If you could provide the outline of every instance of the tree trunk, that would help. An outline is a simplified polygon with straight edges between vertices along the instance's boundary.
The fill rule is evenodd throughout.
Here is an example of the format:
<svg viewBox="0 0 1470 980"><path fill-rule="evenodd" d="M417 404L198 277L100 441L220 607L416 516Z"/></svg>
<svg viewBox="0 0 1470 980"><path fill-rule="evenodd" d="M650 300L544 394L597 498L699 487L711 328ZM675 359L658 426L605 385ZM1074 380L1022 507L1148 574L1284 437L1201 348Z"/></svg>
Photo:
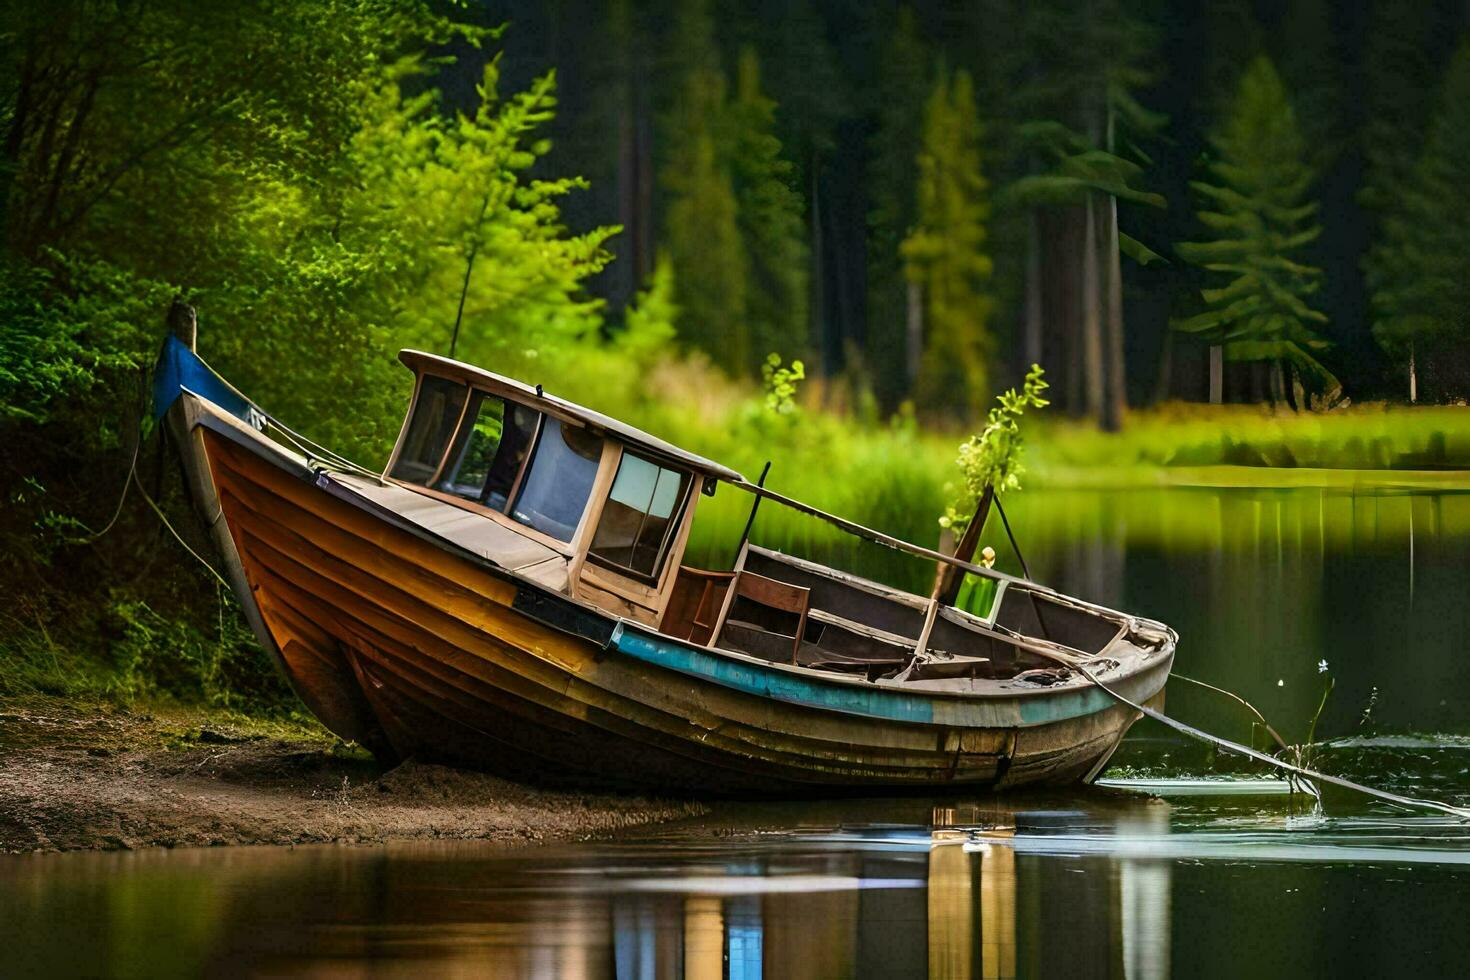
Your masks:
<svg viewBox="0 0 1470 980"><path fill-rule="evenodd" d="M1084 223L1082 282L1082 318L1083 378L1087 415L1094 420L1101 420L1103 414L1104 386L1102 323L1095 195L1089 194L1085 206Z"/></svg>
<svg viewBox="0 0 1470 980"><path fill-rule="evenodd" d="M1070 415L1080 415L1083 409L1082 386L1082 362L1078 303L1081 281L1078 271L1079 257L1077 250L1081 211L1076 205L1054 211L1050 220L1051 234L1044 237L1045 259L1043 265L1046 287L1043 304L1044 322L1053 342L1048 349L1051 358L1061 364L1063 385L1058 388L1062 409Z"/></svg>
<svg viewBox="0 0 1470 980"><path fill-rule="evenodd" d="M1162 339L1152 401L1156 404L1166 401L1172 396L1172 346L1173 331L1166 326Z"/></svg>
<svg viewBox="0 0 1470 980"><path fill-rule="evenodd" d="M1105 247L1108 266L1107 273L1106 366L1106 395L1103 408L1102 427L1107 431L1115 432L1121 429L1127 409L1126 373L1121 269L1116 196L1108 195L1108 224Z"/></svg>
<svg viewBox="0 0 1470 980"><path fill-rule="evenodd" d="M636 66L628 69L622 84L619 113L619 150L617 183L619 218L627 237L627 265L620 287L623 295L613 298L614 306L625 306L648 281L653 271L653 230L652 197L653 172L649 110L643 85Z"/></svg>
<svg viewBox="0 0 1470 980"><path fill-rule="evenodd" d="M1250 387L1250 398L1252 402L1259 404L1267 400L1267 392L1268 386L1265 367L1265 363L1261 361L1252 361L1247 363L1248 373L1248 379Z"/></svg>
<svg viewBox="0 0 1470 980"><path fill-rule="evenodd" d="M1414 345L1411 340L1410 347L1410 354L1408 366L1409 396L1409 400L1411 404L1417 404L1417 379L1415 353Z"/></svg>
<svg viewBox="0 0 1470 980"><path fill-rule="evenodd" d="M923 332L923 286L918 282L909 279L907 283L906 304L906 329L905 344L907 389L912 394L916 389L921 367L924 341Z"/></svg>
<svg viewBox="0 0 1470 980"><path fill-rule="evenodd" d="M1029 369L1032 364L1041 364L1043 355L1043 306L1042 269L1040 219L1034 208L1030 213L1028 223L1028 246L1026 270L1025 297L1024 357L1023 371Z"/></svg>
<svg viewBox="0 0 1470 980"><path fill-rule="evenodd" d="M1282 363L1279 359L1270 363L1268 371L1269 397L1272 407L1274 408L1286 402L1285 381Z"/></svg>
<svg viewBox="0 0 1470 980"><path fill-rule="evenodd" d="M631 88L625 79L619 90L618 109L618 139L617 194L619 220L632 244L631 261L614 274L614 294L610 298L610 308L622 309L628 306L640 286L638 243L639 227L637 209L637 121Z"/></svg>
<svg viewBox="0 0 1470 980"><path fill-rule="evenodd" d="M1219 345L1212 345L1209 349L1209 403L1218 405L1223 403L1223 347Z"/></svg>
<svg viewBox="0 0 1470 980"><path fill-rule="evenodd" d="M811 244L810 281L810 312L812 341L820 356L823 376L830 376L832 367L829 354L824 301L825 286L823 269L824 259L817 152L813 149L809 158L809 211Z"/></svg>

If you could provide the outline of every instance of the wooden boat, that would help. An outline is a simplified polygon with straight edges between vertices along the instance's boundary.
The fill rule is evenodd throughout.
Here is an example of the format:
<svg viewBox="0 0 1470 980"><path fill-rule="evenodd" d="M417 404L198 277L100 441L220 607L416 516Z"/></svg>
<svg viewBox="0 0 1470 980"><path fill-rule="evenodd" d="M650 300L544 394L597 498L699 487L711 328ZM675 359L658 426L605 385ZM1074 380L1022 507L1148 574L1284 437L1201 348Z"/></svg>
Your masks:
<svg viewBox="0 0 1470 980"><path fill-rule="evenodd" d="M1066 666L1076 662L1136 704L1159 705L1178 639L1167 626L1062 595L1039 584L890 538L750 483L739 473L550 393L460 362L410 350L399 356L415 377L412 401L395 448L382 471L369 471L303 440L222 380L194 354L192 320L166 343L155 379L155 404L182 449L190 491L253 630L307 705L332 732L369 748L385 762L412 757L542 782L708 793L809 793L1073 783L1095 777L1139 714ZM760 546L745 537L731 569L694 568L682 561L698 502L721 484L803 512L864 538L935 560L986 585L994 597L981 615Z"/></svg>

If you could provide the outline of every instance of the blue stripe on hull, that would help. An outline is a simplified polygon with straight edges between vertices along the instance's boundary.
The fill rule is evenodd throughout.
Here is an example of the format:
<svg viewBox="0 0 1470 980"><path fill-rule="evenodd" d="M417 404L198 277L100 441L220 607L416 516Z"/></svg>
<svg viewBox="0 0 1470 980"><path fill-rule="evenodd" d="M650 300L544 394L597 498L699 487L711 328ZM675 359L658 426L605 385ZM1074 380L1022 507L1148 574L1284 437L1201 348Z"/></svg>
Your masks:
<svg viewBox="0 0 1470 980"><path fill-rule="evenodd" d="M804 678L715 655L696 648L661 641L653 637L628 631L620 626L614 633L611 644L619 651L640 660L705 679L744 692L781 701L855 714L894 720L927 723L933 721L933 703L931 699L881 690L815 683Z"/></svg>
<svg viewBox="0 0 1470 980"><path fill-rule="evenodd" d="M936 724L951 727L988 728L1034 727L1092 715L1109 708L1115 703L1104 691L1092 686L1027 697L973 699L932 697L821 681L719 655L705 649L662 639L620 623L614 630L607 646L636 659L761 697L809 707L890 720ZM1146 699L1151 692L1131 692Z"/></svg>

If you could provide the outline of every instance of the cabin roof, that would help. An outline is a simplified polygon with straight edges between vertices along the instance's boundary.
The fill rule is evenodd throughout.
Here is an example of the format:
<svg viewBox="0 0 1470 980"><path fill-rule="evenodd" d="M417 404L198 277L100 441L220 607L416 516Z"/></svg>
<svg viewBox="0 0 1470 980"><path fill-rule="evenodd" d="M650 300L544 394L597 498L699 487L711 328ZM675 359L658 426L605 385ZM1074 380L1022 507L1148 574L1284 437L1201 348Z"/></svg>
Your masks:
<svg viewBox="0 0 1470 980"><path fill-rule="evenodd" d="M613 437L626 445L641 449L704 474L728 481L745 482L742 474L721 464L690 452L641 430L589 408L563 399L544 390L539 395L535 386L460 361L421 351L406 349L399 352L399 360L414 371L453 378L477 384L535 407L539 404L547 404L565 415Z"/></svg>

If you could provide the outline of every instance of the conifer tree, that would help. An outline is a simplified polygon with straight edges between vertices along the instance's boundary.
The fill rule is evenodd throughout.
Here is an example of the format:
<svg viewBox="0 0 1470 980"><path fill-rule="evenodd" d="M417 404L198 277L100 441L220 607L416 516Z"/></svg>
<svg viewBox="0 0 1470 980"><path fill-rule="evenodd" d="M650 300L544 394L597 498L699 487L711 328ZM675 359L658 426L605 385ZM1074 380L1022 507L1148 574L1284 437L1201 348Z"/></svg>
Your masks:
<svg viewBox="0 0 1470 980"><path fill-rule="evenodd" d="M1470 336L1470 204L1465 195L1470 183L1470 42L1466 42L1455 56L1446 75L1421 159L1398 193L1398 204L1384 219L1382 235L1369 260L1375 338L1406 369L1409 399L1418 400L1422 372L1431 396L1439 398L1463 393L1469 376L1465 345Z"/></svg>
<svg viewBox="0 0 1470 980"><path fill-rule="evenodd" d="M1337 38L1332 15L1333 6L1325 0L1288 0L1275 36L1275 46L1283 77L1293 97L1293 103L1303 135L1309 146L1309 159L1323 167L1336 153L1341 122L1343 82Z"/></svg>
<svg viewBox="0 0 1470 980"><path fill-rule="evenodd" d="M1118 201L1163 208L1165 199L1143 187L1143 164L1152 162L1140 145L1158 134L1167 119L1140 106L1134 95L1154 78L1150 67L1158 37L1130 0L1101 0L1078 8L1028 5L1022 23L1024 44L1031 58L1014 96L1025 120L1015 131L1027 153L1026 174L1007 186L1003 202L1028 207L1025 321L1023 344L1025 360L1053 364L1061 381L1059 397L1069 411L1091 415L1107 430L1121 427L1127 402L1121 258L1124 254L1147 266L1160 257L1119 228Z"/></svg>
<svg viewBox="0 0 1470 980"><path fill-rule="evenodd" d="M891 409L909 394L914 379L909 376L906 354L906 283L900 258L900 246L914 224L917 166L914 148L922 141L923 108L929 91L928 55L916 32L912 10L900 8L891 34L885 39L874 90L876 125L871 142L867 181L873 204L868 214L867 351L877 399Z"/></svg>
<svg viewBox="0 0 1470 980"><path fill-rule="evenodd" d="M980 125L969 73L941 71L925 110L922 143L918 159L917 225L902 247L907 277L921 290L924 315L924 347L919 366L916 400L920 407L931 412L965 417L979 414L989 395L989 360L993 347L989 322L994 302L986 289L993 265L985 249L990 206L988 182L981 170Z"/></svg>
<svg viewBox="0 0 1470 980"><path fill-rule="evenodd" d="M661 179L666 198L664 243L674 269L682 337L708 353L717 365L733 373L741 373L753 358L748 317L747 262L739 226L739 209L722 139L721 127L728 96L709 9L701 0L681 5L674 44L686 66L664 129L670 140Z"/></svg>
<svg viewBox="0 0 1470 980"><path fill-rule="evenodd" d="M1301 250L1319 236L1321 229L1314 219L1319 206L1308 195L1316 175L1306 162L1308 151L1282 79L1268 57L1258 55L1241 76L1224 123L1210 140L1214 155L1207 168L1209 179L1191 182L1204 203L1196 216L1213 240L1180 244L1177 251L1185 260L1204 268L1217 284L1201 291L1206 311L1175 323L1174 328L1223 346L1226 360L1268 362L1272 371L1272 396L1278 400L1288 397L1287 372L1293 373L1310 392L1326 392L1337 387L1336 380L1314 356L1329 345L1315 331L1328 318L1308 302L1321 285L1321 271L1297 260Z"/></svg>
<svg viewBox="0 0 1470 980"><path fill-rule="evenodd" d="M1418 358L1412 340L1416 332L1407 297L1417 287L1420 272L1418 260L1408 242L1417 229L1408 204L1416 181L1434 101L1425 99L1422 93L1438 85L1435 35L1443 30L1437 10L1430 4L1402 4L1387 0L1374 3L1363 63L1367 82L1365 116L1361 135L1364 163L1363 185L1357 197L1372 217L1374 246L1363 259L1363 268L1370 293L1374 337L1395 361L1404 379L1398 390L1414 402L1418 397Z"/></svg>
<svg viewBox="0 0 1470 980"><path fill-rule="evenodd" d="M807 338L808 285L807 276L808 259L801 196L794 187L794 167L782 154L782 145L775 132L776 104L761 92L759 61L753 47L746 46L740 53L737 68L735 94L726 114L727 151L738 209L738 221L749 279L748 308L751 341L749 357L743 367L751 371L773 350L790 355L804 348Z"/></svg>

